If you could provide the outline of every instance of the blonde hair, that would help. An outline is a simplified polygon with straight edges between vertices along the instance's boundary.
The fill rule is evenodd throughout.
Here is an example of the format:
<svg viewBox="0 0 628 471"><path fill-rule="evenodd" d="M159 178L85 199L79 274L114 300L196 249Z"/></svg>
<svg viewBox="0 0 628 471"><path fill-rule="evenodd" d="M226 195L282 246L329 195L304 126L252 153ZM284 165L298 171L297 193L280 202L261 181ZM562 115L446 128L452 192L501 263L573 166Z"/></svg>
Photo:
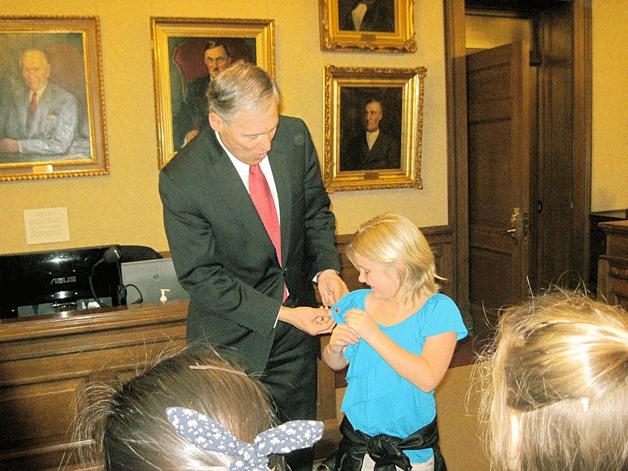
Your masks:
<svg viewBox="0 0 628 471"><path fill-rule="evenodd" d="M484 358L490 360L481 364L486 384L483 393L481 415L487 425L489 452L494 469L508 469L509 455L512 450L512 413L518 418L520 443L517 468L526 471L580 471L628 469L628 315L622 309L597 302L581 294L553 291L518 306L507 309L501 314L494 344Z"/></svg>
<svg viewBox="0 0 628 471"><path fill-rule="evenodd" d="M185 407L201 413L215 420L228 429L239 440L251 443L259 433L277 424L268 394L261 383L247 376L242 369L232 364L211 349L199 350L188 349L164 359L124 384L99 383L90 384L82 391L79 400L87 404L79 415L79 425L75 434L75 440L94 440L94 447L81 454L82 463L99 462L109 471L130 470L214 470L227 469L234 457L216 452L210 452L194 446L176 432L166 416L166 407Z"/></svg>
<svg viewBox="0 0 628 471"><path fill-rule="evenodd" d="M407 300L415 299L421 295L431 296L439 290L438 280L444 280L436 274L435 258L428 242L418 227L408 219L400 215L392 213L384 213L362 224L355 234L352 242L348 245L346 255L355 267L355 253L371 261L384 264L396 269L394 262L403 261L404 270L399 271L400 279L399 290Z"/></svg>
<svg viewBox="0 0 628 471"><path fill-rule="evenodd" d="M217 115L226 122L230 123L237 112L241 110L258 110L267 105L273 97L278 107L280 103L280 97L278 87L266 71L249 63L239 61L222 72L214 79L210 83L207 93L209 104L209 110Z"/></svg>

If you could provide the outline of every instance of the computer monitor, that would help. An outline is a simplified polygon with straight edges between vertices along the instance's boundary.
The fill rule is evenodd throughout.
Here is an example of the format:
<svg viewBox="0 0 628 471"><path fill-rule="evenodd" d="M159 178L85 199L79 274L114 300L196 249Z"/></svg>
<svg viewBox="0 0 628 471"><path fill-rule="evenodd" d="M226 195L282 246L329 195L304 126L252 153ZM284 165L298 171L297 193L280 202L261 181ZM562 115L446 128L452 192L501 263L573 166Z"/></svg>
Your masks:
<svg viewBox="0 0 628 471"><path fill-rule="evenodd" d="M0 318L6 318L73 310L81 310L94 307L121 305L124 299L118 245L59 250L0 255Z"/></svg>
<svg viewBox="0 0 628 471"><path fill-rule="evenodd" d="M174 269L173 263L171 258L163 258L150 260L127 262L121 263L122 276L122 280L125 286L126 300L127 304L154 302L159 302L162 296L161 290L165 289L164 295L169 300L188 298L189 294L180 284Z"/></svg>

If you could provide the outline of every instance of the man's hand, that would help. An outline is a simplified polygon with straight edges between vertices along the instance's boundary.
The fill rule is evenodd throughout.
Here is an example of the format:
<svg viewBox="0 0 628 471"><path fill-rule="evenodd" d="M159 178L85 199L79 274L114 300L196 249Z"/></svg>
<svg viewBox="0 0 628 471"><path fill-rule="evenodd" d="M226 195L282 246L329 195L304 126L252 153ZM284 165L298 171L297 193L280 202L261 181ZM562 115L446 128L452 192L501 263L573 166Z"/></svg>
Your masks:
<svg viewBox="0 0 628 471"><path fill-rule="evenodd" d="M293 308L282 306L279 313L279 320L290 324L311 335L317 335L329 333L333 330L335 323L331 317L328 309L322 308L301 307Z"/></svg>
<svg viewBox="0 0 628 471"><path fill-rule="evenodd" d="M184 140L183 146L184 146L195 137L198 135L199 131L198 129L194 129L186 133Z"/></svg>
<svg viewBox="0 0 628 471"><path fill-rule="evenodd" d="M337 303L341 297L348 293L349 291L345 283L335 271L330 269L321 272L318 276L317 283L322 302L324 306L331 306Z"/></svg>
<svg viewBox="0 0 628 471"><path fill-rule="evenodd" d="M0 140L0 153L18 153L19 151L19 146L18 141L14 139L4 138Z"/></svg>

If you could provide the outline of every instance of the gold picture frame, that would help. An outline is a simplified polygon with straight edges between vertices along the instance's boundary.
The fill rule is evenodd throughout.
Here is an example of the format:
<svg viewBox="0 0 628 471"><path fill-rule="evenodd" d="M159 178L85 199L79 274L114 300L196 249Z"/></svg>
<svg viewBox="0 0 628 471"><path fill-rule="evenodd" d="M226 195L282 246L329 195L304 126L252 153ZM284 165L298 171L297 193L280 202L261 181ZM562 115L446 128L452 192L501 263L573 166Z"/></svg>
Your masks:
<svg viewBox="0 0 628 471"><path fill-rule="evenodd" d="M157 125L158 155L159 170L173 157L182 143L174 143L173 130L178 104L183 100L188 83L205 75L206 81L208 72L203 60L203 47L209 40L228 44L232 61L243 60L253 62L274 77L275 73L274 32L274 20L264 19L224 19L151 17L151 25Z"/></svg>
<svg viewBox="0 0 628 471"><path fill-rule="evenodd" d="M0 16L0 179L5 181L100 175L109 174L102 74L102 57L99 18L90 16L47 17L41 16ZM33 89L39 93L38 98L33 100Z"/></svg>
<svg viewBox="0 0 628 471"><path fill-rule="evenodd" d="M394 52L411 53L417 50L413 23L414 19L414 0L319 0L320 37L321 51L362 50L376 52ZM359 22L359 31L355 28ZM354 8L361 3L360 8Z"/></svg>
<svg viewBox="0 0 628 471"><path fill-rule="evenodd" d="M328 192L390 188L422 188L421 169L424 82L427 71L426 67L410 68L366 68L325 65L325 144L323 170L324 183ZM380 115L379 134L371 150L366 147L366 126L365 118L369 110L377 109L375 102L379 104Z"/></svg>

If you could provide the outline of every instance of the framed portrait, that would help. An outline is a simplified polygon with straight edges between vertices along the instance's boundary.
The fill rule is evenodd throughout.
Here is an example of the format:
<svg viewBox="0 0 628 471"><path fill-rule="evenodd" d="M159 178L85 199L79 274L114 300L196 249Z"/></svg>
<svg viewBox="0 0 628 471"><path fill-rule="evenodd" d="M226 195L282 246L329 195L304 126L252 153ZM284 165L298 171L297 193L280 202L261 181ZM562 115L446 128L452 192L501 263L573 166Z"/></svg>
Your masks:
<svg viewBox="0 0 628 471"><path fill-rule="evenodd" d="M27 17L9 16L0 18L0 180L14 180L98 175L109 174L105 121L99 21L97 17Z"/></svg>
<svg viewBox="0 0 628 471"><path fill-rule="evenodd" d="M415 52L417 48L414 31L414 0L319 0L320 34L321 50L326 51L356 50L355 49L377 52Z"/></svg>
<svg viewBox="0 0 628 471"><path fill-rule="evenodd" d="M323 172L324 183L328 192L344 190L359 190L389 188L422 188L421 167L424 82L427 68L375 68L341 67L325 65L325 142Z"/></svg>
<svg viewBox="0 0 628 471"><path fill-rule="evenodd" d="M251 62L265 70L274 78L275 72L274 47L274 20L238 19L175 18L162 18L152 17L151 22L156 101L158 156L160 169L204 126L208 126L208 106L205 94L211 78L229 65L239 61Z"/></svg>

